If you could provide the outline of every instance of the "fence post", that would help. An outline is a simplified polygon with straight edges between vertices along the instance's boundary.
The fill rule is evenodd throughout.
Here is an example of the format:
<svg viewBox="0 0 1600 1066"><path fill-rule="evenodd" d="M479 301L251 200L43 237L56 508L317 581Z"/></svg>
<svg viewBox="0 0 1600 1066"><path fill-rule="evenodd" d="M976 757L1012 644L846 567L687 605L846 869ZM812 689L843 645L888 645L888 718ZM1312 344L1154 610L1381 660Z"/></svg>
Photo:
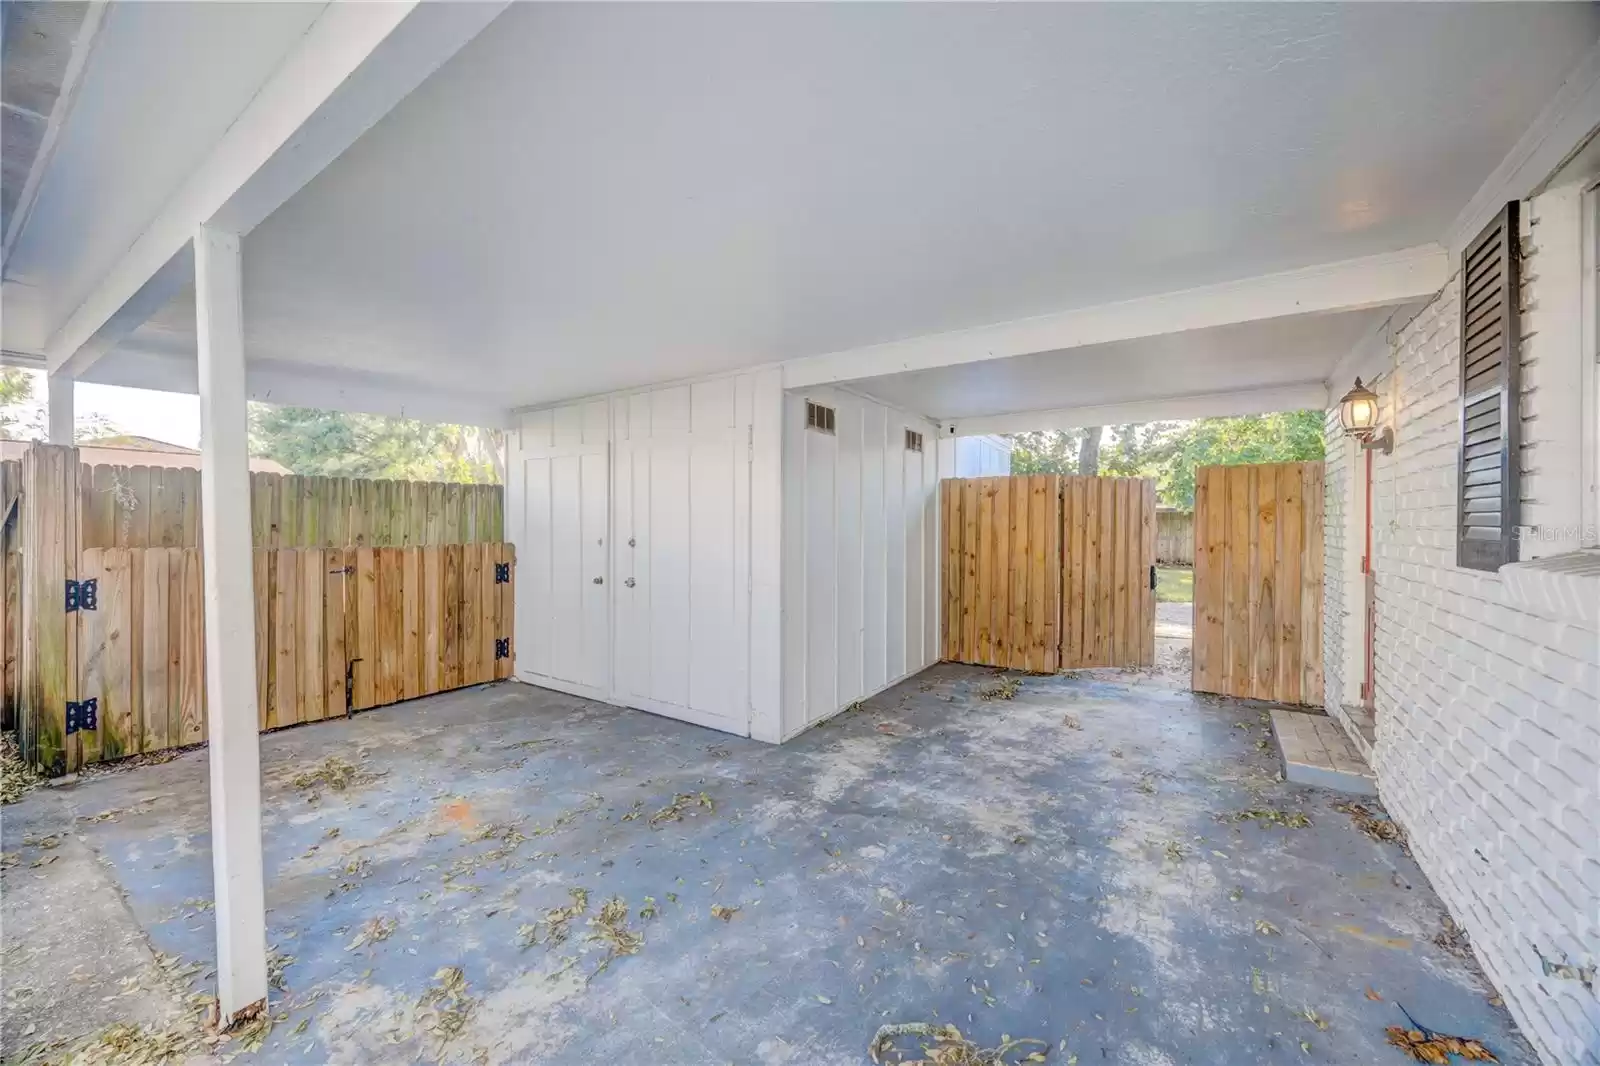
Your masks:
<svg viewBox="0 0 1600 1066"><path fill-rule="evenodd" d="M79 745L66 736L66 703L77 696L76 652L77 619L66 612L67 581L76 581L80 546L78 514L79 457L77 448L34 443L23 455L19 520L21 542L26 555L22 576L22 636L21 640L19 738L23 758L53 777L77 770Z"/></svg>

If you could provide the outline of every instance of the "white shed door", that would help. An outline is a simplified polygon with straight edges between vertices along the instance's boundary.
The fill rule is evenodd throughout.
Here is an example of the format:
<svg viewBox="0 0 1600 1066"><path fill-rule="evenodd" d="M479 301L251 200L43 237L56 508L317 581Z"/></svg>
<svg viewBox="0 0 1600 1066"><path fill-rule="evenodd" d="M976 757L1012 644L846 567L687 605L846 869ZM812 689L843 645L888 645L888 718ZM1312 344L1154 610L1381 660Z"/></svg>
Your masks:
<svg viewBox="0 0 1600 1066"><path fill-rule="evenodd" d="M524 461L524 543L518 545L519 629L527 627L519 643L518 667L534 681L604 699L609 691L610 643L608 553L608 446L603 444L531 451Z"/></svg>
<svg viewBox="0 0 1600 1066"><path fill-rule="evenodd" d="M619 443L615 469L616 547L616 626L614 699L626 705L741 735L749 733L747 685L748 595L748 460L745 434L733 428L716 427Z"/></svg>

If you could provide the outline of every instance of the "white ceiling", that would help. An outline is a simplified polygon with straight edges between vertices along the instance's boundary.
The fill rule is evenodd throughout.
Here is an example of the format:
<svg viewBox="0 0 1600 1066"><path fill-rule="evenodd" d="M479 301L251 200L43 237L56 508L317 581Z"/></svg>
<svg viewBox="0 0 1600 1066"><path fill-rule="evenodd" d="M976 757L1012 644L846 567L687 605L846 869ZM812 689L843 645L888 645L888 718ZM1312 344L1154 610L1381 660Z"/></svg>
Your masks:
<svg viewBox="0 0 1600 1066"><path fill-rule="evenodd" d="M1326 381L1335 364L1390 312L1386 309L1288 317L948 367L862 379L855 383L860 389L896 405L944 421L1021 411L1045 411Z"/></svg>
<svg viewBox="0 0 1600 1066"><path fill-rule="evenodd" d="M1436 241L1600 31L1595 5L1151 5L1135 4L911 5L543 4L515 4L245 241L247 349L252 359L321 365L474 392L504 408L1078 307ZM192 351L192 316L181 301L131 345ZM1200 358L1170 340L1149 347L1150 358Z"/></svg>

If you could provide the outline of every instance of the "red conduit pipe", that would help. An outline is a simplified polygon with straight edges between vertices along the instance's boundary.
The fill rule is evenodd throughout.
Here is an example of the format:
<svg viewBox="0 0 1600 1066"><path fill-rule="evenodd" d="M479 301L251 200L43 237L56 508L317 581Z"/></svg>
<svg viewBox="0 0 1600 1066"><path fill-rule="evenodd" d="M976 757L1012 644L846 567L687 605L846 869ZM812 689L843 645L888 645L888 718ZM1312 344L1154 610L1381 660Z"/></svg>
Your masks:
<svg viewBox="0 0 1600 1066"><path fill-rule="evenodd" d="M1364 605L1364 677L1361 689L1361 696L1365 709L1372 710L1375 704L1374 661L1375 628L1374 605L1375 594L1372 564L1372 486L1373 452L1364 448L1366 473L1365 498L1365 541L1362 562Z"/></svg>

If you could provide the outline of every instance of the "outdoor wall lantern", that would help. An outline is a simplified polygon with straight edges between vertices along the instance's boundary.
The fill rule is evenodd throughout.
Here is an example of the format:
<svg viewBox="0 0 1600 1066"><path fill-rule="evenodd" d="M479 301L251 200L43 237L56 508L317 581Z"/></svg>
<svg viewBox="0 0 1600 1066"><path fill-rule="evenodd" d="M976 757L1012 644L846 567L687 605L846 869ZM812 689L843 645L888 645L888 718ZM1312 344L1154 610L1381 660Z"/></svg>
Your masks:
<svg viewBox="0 0 1600 1066"><path fill-rule="evenodd" d="M1352 389L1346 393L1340 402L1340 418L1344 433L1360 442L1363 450L1378 450L1387 455L1392 453L1394 440L1392 429L1386 426L1380 430L1378 426L1379 410L1379 397L1362 383L1358 376Z"/></svg>

